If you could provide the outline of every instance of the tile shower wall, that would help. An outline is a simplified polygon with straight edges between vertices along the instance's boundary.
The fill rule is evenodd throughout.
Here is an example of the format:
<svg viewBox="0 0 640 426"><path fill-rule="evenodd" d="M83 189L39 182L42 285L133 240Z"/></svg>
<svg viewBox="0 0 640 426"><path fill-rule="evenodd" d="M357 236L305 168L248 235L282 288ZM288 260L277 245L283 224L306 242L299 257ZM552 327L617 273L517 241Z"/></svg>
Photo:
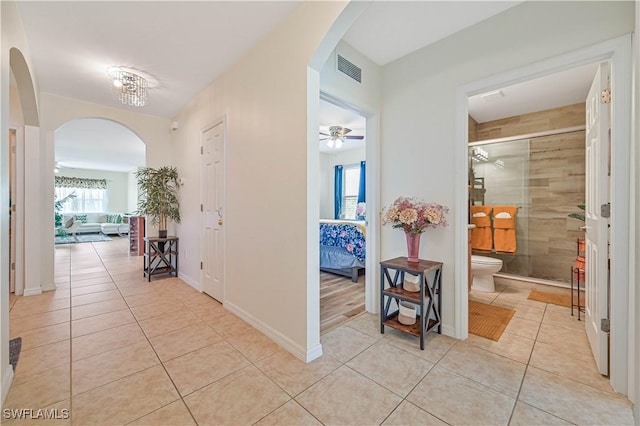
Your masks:
<svg viewBox="0 0 640 426"><path fill-rule="evenodd" d="M530 139L528 171L526 194L527 202L523 204L517 220L528 222L519 226L517 253L506 255L491 255L504 260L503 272L537 278L566 282L570 282L570 266L575 262L576 240L583 233L577 229L584 224L578 220L569 218L568 214L578 211L576 205L584 203L585 181L584 130L568 133ZM584 103L483 123L477 124L477 141L584 125ZM499 193L513 190L514 182L504 182L495 188L487 188L485 204L505 203L505 198ZM511 204L520 204L517 200Z"/></svg>

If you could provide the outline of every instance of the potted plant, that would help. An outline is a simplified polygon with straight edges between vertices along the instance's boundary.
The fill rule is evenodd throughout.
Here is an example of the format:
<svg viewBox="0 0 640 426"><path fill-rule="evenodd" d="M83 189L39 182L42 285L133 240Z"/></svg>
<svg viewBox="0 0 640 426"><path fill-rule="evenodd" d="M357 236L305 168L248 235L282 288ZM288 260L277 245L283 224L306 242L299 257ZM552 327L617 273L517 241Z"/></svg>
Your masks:
<svg viewBox="0 0 640 426"><path fill-rule="evenodd" d="M157 225L159 230L159 238L167 238L167 229L168 219L180 224L180 216L178 194L179 183L177 169L174 167L164 166L157 169L147 167L140 169L136 172L137 181L140 192L139 197L137 214L149 217L152 224Z"/></svg>
<svg viewBox="0 0 640 426"><path fill-rule="evenodd" d="M68 201L75 198L76 196L75 192L70 193L70 194L59 200L54 200L54 226L56 230L56 234L59 236L66 236L67 232L63 228L63 216L61 212L63 205Z"/></svg>

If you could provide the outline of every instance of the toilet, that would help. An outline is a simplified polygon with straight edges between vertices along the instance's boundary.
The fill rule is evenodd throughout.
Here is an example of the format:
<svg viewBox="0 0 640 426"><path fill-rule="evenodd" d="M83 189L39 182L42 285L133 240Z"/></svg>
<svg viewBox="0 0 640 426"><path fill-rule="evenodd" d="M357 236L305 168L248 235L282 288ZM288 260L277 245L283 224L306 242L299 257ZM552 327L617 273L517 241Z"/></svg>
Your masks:
<svg viewBox="0 0 640 426"><path fill-rule="evenodd" d="M473 277L471 289L473 290L485 292L495 292L495 287L493 274L494 274L501 270L503 265L503 261L499 259L484 256L472 255L471 258L471 272Z"/></svg>

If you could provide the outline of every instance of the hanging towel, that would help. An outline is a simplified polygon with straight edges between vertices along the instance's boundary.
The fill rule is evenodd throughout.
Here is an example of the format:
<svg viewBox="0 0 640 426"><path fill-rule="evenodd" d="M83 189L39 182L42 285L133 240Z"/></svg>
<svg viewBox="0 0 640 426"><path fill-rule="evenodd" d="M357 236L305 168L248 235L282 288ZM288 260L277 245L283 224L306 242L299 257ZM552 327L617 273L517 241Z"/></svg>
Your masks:
<svg viewBox="0 0 640 426"><path fill-rule="evenodd" d="M491 227L491 218L492 206L477 206L473 205L471 209L472 216L471 221L476 227L472 229L471 239L472 249L484 251L491 251L493 246Z"/></svg>
<svg viewBox="0 0 640 426"><path fill-rule="evenodd" d="M518 208L517 206L493 206L494 218L493 222L494 232L494 244L496 252L509 253L515 253L517 248L516 241L516 216Z"/></svg>

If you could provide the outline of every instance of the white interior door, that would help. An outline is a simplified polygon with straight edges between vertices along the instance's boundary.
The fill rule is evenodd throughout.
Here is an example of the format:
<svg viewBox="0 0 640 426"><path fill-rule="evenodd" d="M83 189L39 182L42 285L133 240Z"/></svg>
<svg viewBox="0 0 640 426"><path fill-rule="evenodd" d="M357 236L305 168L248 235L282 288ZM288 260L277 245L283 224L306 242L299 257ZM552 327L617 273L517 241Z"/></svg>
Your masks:
<svg viewBox="0 0 640 426"><path fill-rule="evenodd" d="M16 232L17 222L16 218L17 214L16 208L17 196L16 173L16 132L14 129L10 129L9 134L9 142L10 148L9 157L9 177L10 183L9 187L10 207L9 236L10 247L9 266L9 289L10 293L15 293L16 244L17 233Z"/></svg>
<svg viewBox="0 0 640 426"><path fill-rule="evenodd" d="M203 190L202 199L203 224L202 277L203 291L223 303L224 297L224 176L224 123L221 123L203 133L202 158L202 186Z"/></svg>
<svg viewBox="0 0 640 426"><path fill-rule="evenodd" d="M609 104L602 101L602 92L609 87L609 64L605 62L600 64L586 101L586 212L585 287L586 293L585 314L586 318L585 327L597 367L601 374L608 375L609 358L608 353L608 333L601 330L601 319L609 319L608 300L609 296L608 273L608 220L602 216L601 206L609 203L609 145L610 113Z"/></svg>

